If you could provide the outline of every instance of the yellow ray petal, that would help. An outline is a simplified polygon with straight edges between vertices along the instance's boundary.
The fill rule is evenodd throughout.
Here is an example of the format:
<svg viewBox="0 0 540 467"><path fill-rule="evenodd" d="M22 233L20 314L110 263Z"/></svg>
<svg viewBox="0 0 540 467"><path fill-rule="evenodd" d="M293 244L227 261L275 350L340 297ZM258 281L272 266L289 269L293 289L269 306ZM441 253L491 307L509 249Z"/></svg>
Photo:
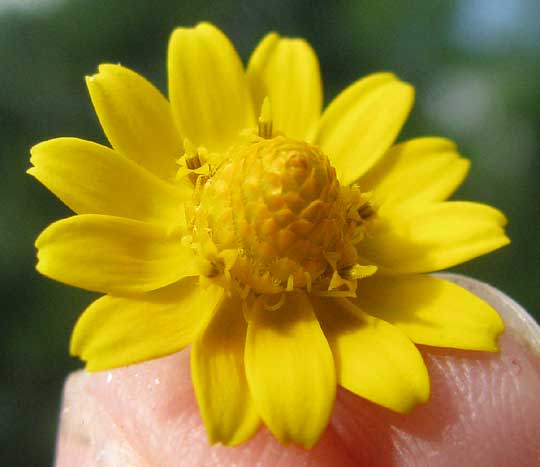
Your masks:
<svg viewBox="0 0 540 467"><path fill-rule="evenodd" d="M47 276L67 284L94 291L117 294L145 292L166 286L184 277L199 275L195 255L191 249L182 245L179 233L168 231L165 227L122 218L100 215L85 214L72 217L55 222L45 229L35 242L38 252L37 270Z"/></svg>
<svg viewBox="0 0 540 467"><path fill-rule="evenodd" d="M317 441L328 423L335 395L336 384L334 366L331 351L314 314L311 304L306 296L299 292L287 293L284 305L277 310L269 310L256 305L252 311L248 325L245 362L248 381L258 411L269 429L282 443L293 442L309 448Z"/></svg>
<svg viewBox="0 0 540 467"><path fill-rule="evenodd" d="M288 137L304 140L311 140L320 116L322 101L322 88L319 65L317 57L310 45L304 39L290 38L281 38L277 33L269 33L260 43L251 56L247 71L247 76L253 98L255 111L261 109L264 98L268 97L272 106L273 126L275 130L284 132Z"/></svg>
<svg viewBox="0 0 540 467"><path fill-rule="evenodd" d="M196 146L203 145L211 151L222 151L228 148L236 139L241 130L255 126L254 114L242 64L232 44L222 32L208 23L201 23L193 28L179 28L175 30L170 39L168 56L169 92L174 117L180 131Z"/></svg>
<svg viewBox="0 0 540 467"><path fill-rule="evenodd" d="M401 277L372 277L359 282L356 301L363 310L398 327L416 343L442 347L490 351L497 351L496 338L504 329L502 320L495 310L485 302L466 290L450 282L435 277L419 275Z"/></svg>
<svg viewBox="0 0 540 467"><path fill-rule="evenodd" d="M87 362L86 367L87 371L98 371L131 364L167 355L179 351L192 342L208 318L223 294L223 288L212 285L206 288L199 287L196 278L187 278L171 286L151 292L127 297L105 296L97 300L86 309L77 322L71 338L70 353Z"/></svg>
<svg viewBox="0 0 540 467"><path fill-rule="evenodd" d="M371 75L354 83L337 96L330 104L323 114L317 135L316 141L327 155L336 169L341 184L350 184L369 170L384 154L396 138L410 111L414 97L414 89L408 84L398 80L395 76L389 73L381 73Z"/></svg>
<svg viewBox="0 0 540 467"><path fill-rule="evenodd" d="M442 202L436 203L414 205L402 210L393 210L381 217L368 236L357 247L360 256L370 264L378 265L378 273L387 274L404 274L435 271L459 264L497 249L509 243L503 228L506 223L504 215L499 211L487 205L469 202Z"/></svg>
<svg viewBox="0 0 540 467"><path fill-rule="evenodd" d="M246 380L244 362L244 349L247 326L242 313L242 303L236 299L225 299L217 310L210 323L194 343L191 355L192 377L195 391L210 443L220 442L229 445L240 444L253 436L260 424L260 419L255 409Z"/></svg>
<svg viewBox="0 0 540 467"><path fill-rule="evenodd" d="M388 323L368 315L357 308L346 299L327 299L319 298L314 301L314 306L322 327L329 342L334 356L338 381L340 385L366 399L400 413L407 413L418 404L428 401L430 388L428 373L419 351L402 331Z"/></svg>
<svg viewBox="0 0 540 467"><path fill-rule="evenodd" d="M174 125L169 104L162 94L150 83L138 74L119 65L105 64L99 66L99 72L95 75L87 77L86 81L95 110L105 133L111 144L118 151L164 179L173 181L177 168L175 160L182 154L181 138Z"/></svg>
<svg viewBox="0 0 540 467"><path fill-rule="evenodd" d="M372 191L375 203L385 209L392 206L401 207L406 203L417 202L442 201L449 197L461 183L467 174L470 165L469 161L460 157L454 143L444 138L427 137L414 139L395 146L385 155L375 167L359 180L360 187L364 191Z"/></svg>
<svg viewBox="0 0 540 467"><path fill-rule="evenodd" d="M186 182L174 186L167 183L127 158L108 148L95 143L75 138L59 138L40 143L32 148L30 161L34 166L27 172L35 177L48 188L69 207L78 214L104 214L151 222L164 223L171 225L185 225L183 202L191 198L192 188Z"/></svg>

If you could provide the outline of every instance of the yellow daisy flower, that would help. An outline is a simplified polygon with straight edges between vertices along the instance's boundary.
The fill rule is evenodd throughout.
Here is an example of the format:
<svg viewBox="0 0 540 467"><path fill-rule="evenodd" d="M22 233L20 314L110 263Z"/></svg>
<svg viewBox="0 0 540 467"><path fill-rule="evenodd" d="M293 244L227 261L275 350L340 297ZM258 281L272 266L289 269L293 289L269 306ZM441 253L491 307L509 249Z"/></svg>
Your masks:
<svg viewBox="0 0 540 467"><path fill-rule="evenodd" d="M423 274L455 265L506 245L505 216L490 206L468 202L444 202L464 179L469 166L449 140L428 136L392 146L413 104L413 88L390 73L376 73L356 82L339 94L321 114L322 94L318 58L306 42L269 33L253 52L246 71L228 37L208 23L193 27L174 30L168 51L169 101L140 75L120 65L102 64L97 74L86 79L91 98L111 148L76 138L56 138L33 147L30 172L77 214L49 225L36 241L39 272L64 283L105 294L86 309L75 326L70 352L86 361L88 371L99 371L167 355L191 344L192 380L210 441L234 445L249 439L263 422L278 440L310 447L317 441L329 420L338 384L360 396L402 414L429 398L429 375L415 344L493 351L504 324L493 308L457 285Z"/></svg>

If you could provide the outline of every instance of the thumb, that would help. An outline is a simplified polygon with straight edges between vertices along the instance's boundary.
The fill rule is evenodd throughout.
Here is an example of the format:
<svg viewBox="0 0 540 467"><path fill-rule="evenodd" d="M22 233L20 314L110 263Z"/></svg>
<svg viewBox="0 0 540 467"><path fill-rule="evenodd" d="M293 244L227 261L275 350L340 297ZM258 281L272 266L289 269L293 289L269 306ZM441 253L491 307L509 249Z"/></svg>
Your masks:
<svg viewBox="0 0 540 467"><path fill-rule="evenodd" d="M430 374L432 390L430 401L407 415L398 415L343 390L338 391L334 412L330 425L317 445L310 452L294 446L281 446L264 428L249 442L237 447L209 446L191 387L188 350L161 359L107 372L91 374L80 371L70 376L66 383L57 450L56 466L104 466L229 466L246 467L256 465L277 467L300 466L440 466L472 465L487 466L532 465L540 462L540 328L521 307L497 290L476 281L453 275L444 275L488 301L501 313L506 325L506 331L500 340L501 351L496 354L421 347Z"/></svg>

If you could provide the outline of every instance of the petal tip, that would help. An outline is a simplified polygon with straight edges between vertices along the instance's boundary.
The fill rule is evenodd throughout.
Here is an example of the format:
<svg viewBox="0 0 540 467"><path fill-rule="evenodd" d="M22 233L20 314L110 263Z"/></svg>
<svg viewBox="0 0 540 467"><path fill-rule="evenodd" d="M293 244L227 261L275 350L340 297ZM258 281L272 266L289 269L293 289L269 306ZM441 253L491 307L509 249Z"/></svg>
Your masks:
<svg viewBox="0 0 540 467"><path fill-rule="evenodd" d="M99 73L95 73L95 74L85 76L85 82L90 93L97 83L98 77L99 77Z"/></svg>
<svg viewBox="0 0 540 467"><path fill-rule="evenodd" d="M98 74L102 75L107 74L112 74L112 73L125 71L128 69L123 66L119 64L105 63L103 63L98 66Z"/></svg>
<svg viewBox="0 0 540 467"><path fill-rule="evenodd" d="M196 24L195 29L207 29L218 30L218 29L213 23L206 21L201 21Z"/></svg>
<svg viewBox="0 0 540 467"><path fill-rule="evenodd" d="M471 166L472 163L470 159L462 157L458 157L458 164L461 164L462 170L464 174L463 177L464 179L470 170Z"/></svg>
<svg viewBox="0 0 540 467"><path fill-rule="evenodd" d="M282 38L282 36L276 31L271 31L267 33L262 40L274 40Z"/></svg>
<svg viewBox="0 0 540 467"><path fill-rule="evenodd" d="M39 234L34 243L35 248L39 251L37 251L37 256L38 260L41 260L40 255L40 249L46 240L50 226L48 226ZM36 267L39 266L39 261Z"/></svg>
<svg viewBox="0 0 540 467"><path fill-rule="evenodd" d="M86 361L85 364L85 368L84 366L85 371L90 373L94 373L111 369L113 369L105 366L100 366L99 364L92 361ZM84 360L82 357L78 357L80 358Z"/></svg>
<svg viewBox="0 0 540 467"><path fill-rule="evenodd" d="M103 65L99 65L98 70L96 73L90 75L86 75L85 78L85 82L87 86L89 91L92 93L103 79L105 74L108 73L103 69Z"/></svg>
<svg viewBox="0 0 540 467"><path fill-rule="evenodd" d="M33 145L30 149L30 153L31 157L30 160L32 160L32 157L36 156L39 151L40 151L41 147L47 143L47 141L43 141Z"/></svg>
<svg viewBox="0 0 540 467"><path fill-rule="evenodd" d="M410 394L410 398L403 400L388 408L402 414L409 414L418 406L429 402L431 394L431 385L427 368L425 368L425 373L417 382L416 392Z"/></svg>
<svg viewBox="0 0 540 467"><path fill-rule="evenodd" d="M415 98L416 91L414 86L411 84L407 82L403 81L399 81L399 83L402 87L404 91L406 97L408 101L413 102Z"/></svg>

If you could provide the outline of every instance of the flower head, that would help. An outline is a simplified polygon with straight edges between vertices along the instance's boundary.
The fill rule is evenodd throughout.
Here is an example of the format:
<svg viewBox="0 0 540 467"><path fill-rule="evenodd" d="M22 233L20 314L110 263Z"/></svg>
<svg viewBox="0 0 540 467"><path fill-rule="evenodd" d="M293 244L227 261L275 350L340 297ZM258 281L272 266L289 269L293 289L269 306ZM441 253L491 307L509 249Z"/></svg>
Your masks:
<svg viewBox="0 0 540 467"><path fill-rule="evenodd" d="M455 284L422 274L453 266L508 244L502 213L488 206L469 202L445 202L467 174L469 164L446 138L427 137L392 145L412 106L413 88L390 73L373 74L354 83L335 98L321 116L322 94L317 57L305 41L268 34L254 51L246 71L229 40L214 26L204 23L190 29L177 28L169 44L169 101L141 76L119 65L101 65L97 74L86 79L91 98L111 148L75 138L58 138L33 147L30 172L71 208L77 215L51 224L37 239L38 271L58 281L106 294L86 308L72 332L71 352L86 361L89 372L112 368L171 354L191 344L192 381L210 441L234 445L249 439L263 422L280 441L313 446L329 421L337 384L373 402L398 412L407 412L429 398L429 375L415 344L493 351L504 324L491 307Z"/></svg>

